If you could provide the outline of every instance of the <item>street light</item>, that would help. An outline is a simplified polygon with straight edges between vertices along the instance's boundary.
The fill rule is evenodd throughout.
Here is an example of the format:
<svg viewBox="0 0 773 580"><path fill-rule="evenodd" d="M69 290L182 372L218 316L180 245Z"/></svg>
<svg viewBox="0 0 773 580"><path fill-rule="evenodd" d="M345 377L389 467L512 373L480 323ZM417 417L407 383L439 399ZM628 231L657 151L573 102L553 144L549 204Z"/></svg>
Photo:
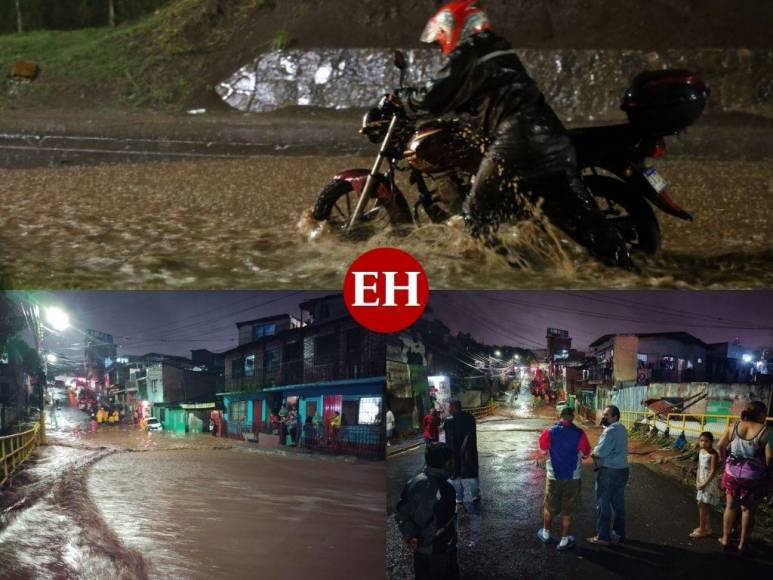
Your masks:
<svg viewBox="0 0 773 580"><path fill-rule="evenodd" d="M494 355L498 357L501 356L501 352L500 350L496 350L495 352L494 350Z"/></svg>
<svg viewBox="0 0 773 580"><path fill-rule="evenodd" d="M65 311L57 307L47 307L45 310L45 316L46 320L54 330L61 332L69 328L69 316Z"/></svg>
<svg viewBox="0 0 773 580"><path fill-rule="evenodd" d="M743 354L742 357L743 362L748 363L752 362L753 358L751 354L745 353L747 354Z"/></svg>
<svg viewBox="0 0 773 580"><path fill-rule="evenodd" d="M41 322L41 311L46 323L56 332L61 332L70 327L69 315L62 309L58 307L45 307L41 309L40 305L29 299L22 302L22 310L26 319L35 344L36 351L42 363L43 376L40 385L40 419L39 440L40 444L46 444L45 405L45 395L47 379L47 363L55 364L56 358L53 353L49 353L44 357L43 352L44 332L45 328Z"/></svg>
<svg viewBox="0 0 773 580"><path fill-rule="evenodd" d="M58 360L56 354L52 353L48 353L46 356L46 359L49 364L56 364L57 360Z"/></svg>

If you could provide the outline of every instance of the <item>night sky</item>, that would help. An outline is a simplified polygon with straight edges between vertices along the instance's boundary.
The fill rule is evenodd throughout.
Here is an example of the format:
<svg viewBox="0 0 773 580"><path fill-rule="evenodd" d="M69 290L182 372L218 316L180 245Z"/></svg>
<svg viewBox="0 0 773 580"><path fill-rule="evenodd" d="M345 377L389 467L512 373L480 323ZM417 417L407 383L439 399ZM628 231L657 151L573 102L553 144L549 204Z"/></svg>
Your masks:
<svg viewBox="0 0 773 580"><path fill-rule="evenodd" d="M546 329L552 327L568 330L573 340L573 347L581 349L603 334L672 331L687 331L707 342L731 341L737 337L749 348L773 347L773 292L755 291L610 291L606 292L542 291L490 291L484 292L432 291L430 301L432 314L446 323L452 330L469 332L484 343L544 349ZM189 356L191 349L204 348L217 352L232 348L237 342L236 322L285 313L300 316L299 303L310 298L328 295L330 291L310 292L271 291L267 292L96 292L78 291L74 292L41 292L33 294L41 303L59 306L70 313L72 328L58 336L51 333L47 335L45 348L78 363L83 355L83 330L89 328L109 333L115 337L119 354L142 354L150 352Z"/></svg>
<svg viewBox="0 0 773 580"><path fill-rule="evenodd" d="M74 291L70 292L36 292L32 295L41 303L60 307L69 313L71 328L60 334L46 333L44 348L77 363L82 360L85 329L94 329L113 335L120 355L154 352L173 355L190 356L190 350L204 348L217 352L229 349L237 344L236 322L287 313L299 318L301 314L298 305L306 299L329 295L330 291L313 292L285 291L245 292L238 291L212 292Z"/></svg>
<svg viewBox="0 0 773 580"><path fill-rule="evenodd" d="M573 348L583 349L596 339L607 333L634 333L672 331L686 331L709 343L731 341L738 337L743 345L750 348L773 347L773 291L596 291L589 292L561 291L506 291L466 292L436 291L431 294L430 303L435 316L445 322L452 330L468 332L484 343L535 348L545 348L546 329L550 327L569 330Z"/></svg>

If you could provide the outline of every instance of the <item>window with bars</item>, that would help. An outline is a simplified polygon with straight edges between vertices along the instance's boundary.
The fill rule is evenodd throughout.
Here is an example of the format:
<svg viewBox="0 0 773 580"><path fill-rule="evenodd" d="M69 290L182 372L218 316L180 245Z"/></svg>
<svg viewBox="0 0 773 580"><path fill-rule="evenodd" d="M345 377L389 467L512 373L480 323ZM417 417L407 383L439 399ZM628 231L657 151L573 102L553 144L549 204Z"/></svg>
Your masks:
<svg viewBox="0 0 773 580"><path fill-rule="evenodd" d="M247 415L247 401L234 401L229 403L229 420L242 422L246 421Z"/></svg>
<svg viewBox="0 0 773 580"><path fill-rule="evenodd" d="M255 354L250 354L252 355L247 355L244 359L244 377L253 377L255 374Z"/></svg>
<svg viewBox="0 0 773 580"><path fill-rule="evenodd" d="M245 361L245 357L241 357L232 360L232 364L231 373L233 378L240 378L244 376Z"/></svg>
<svg viewBox="0 0 773 580"><path fill-rule="evenodd" d="M253 339L257 340L258 339L265 336L271 336L276 334L276 323L270 323L268 324L258 325L253 327Z"/></svg>
<svg viewBox="0 0 773 580"><path fill-rule="evenodd" d="M266 350L264 354L264 368L266 373L272 373L278 371L280 367L280 348L272 348Z"/></svg>
<svg viewBox="0 0 773 580"><path fill-rule="evenodd" d="M380 423L381 411L381 405L382 401L381 397L364 397L359 400L359 411L358 424L363 425L375 425Z"/></svg>

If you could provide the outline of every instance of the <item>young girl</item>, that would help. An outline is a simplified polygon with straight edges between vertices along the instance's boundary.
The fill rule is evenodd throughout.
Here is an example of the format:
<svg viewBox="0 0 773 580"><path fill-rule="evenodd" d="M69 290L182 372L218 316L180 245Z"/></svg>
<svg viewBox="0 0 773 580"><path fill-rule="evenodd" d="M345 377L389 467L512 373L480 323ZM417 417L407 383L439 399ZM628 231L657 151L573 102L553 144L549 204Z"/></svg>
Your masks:
<svg viewBox="0 0 773 580"><path fill-rule="evenodd" d="M705 538L712 535L710 516L710 506L719 504L720 497L719 482L719 457L717 452L713 447L714 438L711 432L702 432L699 438L700 449L696 483L699 518L700 525L690 534L690 538Z"/></svg>

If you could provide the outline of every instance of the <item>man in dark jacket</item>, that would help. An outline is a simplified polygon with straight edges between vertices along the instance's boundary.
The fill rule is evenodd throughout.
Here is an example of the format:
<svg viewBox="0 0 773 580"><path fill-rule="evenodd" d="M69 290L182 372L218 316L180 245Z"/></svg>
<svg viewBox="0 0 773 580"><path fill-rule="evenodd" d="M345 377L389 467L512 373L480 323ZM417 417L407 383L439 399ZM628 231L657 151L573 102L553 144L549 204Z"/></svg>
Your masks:
<svg viewBox="0 0 773 580"><path fill-rule="evenodd" d="M446 420L444 427L446 442L453 452L454 462L451 480L456 493L456 504L463 504L466 486L473 502L478 502L481 498L480 491L476 428L475 418L470 414L463 411L460 400L452 400L449 404L449 410L451 417Z"/></svg>
<svg viewBox="0 0 773 580"><path fill-rule="evenodd" d="M476 5L476 0L462 0L445 4L428 24L421 38L422 42L437 43L448 60L437 76L422 88L404 90L399 93L406 115L411 118L434 117L451 113L470 116L479 133L487 137L490 143L479 168L465 208L465 218L471 234L486 239L495 230L512 197L515 180L519 190L539 193L548 214L570 235L608 265L630 268L633 264L620 232L607 221L579 176L575 151L566 130L507 41L493 33L488 18Z"/></svg>
<svg viewBox="0 0 773 580"><path fill-rule="evenodd" d="M453 455L448 446L442 443L433 443L427 447L425 454L426 467L406 484L396 509L396 520L403 538L413 552L415 576L416 580L457 580L459 576L457 557L457 540L454 489L448 482Z"/></svg>

